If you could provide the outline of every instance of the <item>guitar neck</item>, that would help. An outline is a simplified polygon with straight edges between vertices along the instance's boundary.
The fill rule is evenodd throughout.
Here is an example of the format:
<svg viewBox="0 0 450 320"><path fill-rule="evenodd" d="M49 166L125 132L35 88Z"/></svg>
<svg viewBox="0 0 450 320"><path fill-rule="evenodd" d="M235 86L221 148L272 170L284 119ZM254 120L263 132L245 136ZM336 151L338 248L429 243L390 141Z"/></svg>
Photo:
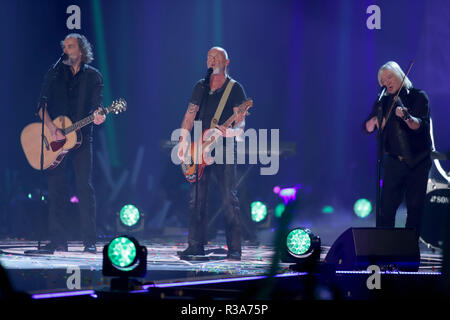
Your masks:
<svg viewBox="0 0 450 320"><path fill-rule="evenodd" d="M92 115L86 117L81 120L80 120L68 127L63 130L64 134L66 135L72 132L80 129L88 125L94 121L94 114L90 114ZM104 115L108 114L109 113L108 108L105 109L98 113Z"/></svg>
<svg viewBox="0 0 450 320"><path fill-rule="evenodd" d="M224 127L229 128L235 119L236 118L236 114L234 114L228 118L223 124Z"/></svg>
<svg viewBox="0 0 450 320"><path fill-rule="evenodd" d="M228 118L223 124L224 127L229 128L236 119L239 113L246 112L247 112L247 109L251 106L253 102L250 100L248 100L242 104L237 108L239 109L238 113L233 113L233 115ZM247 105L245 104L249 104L250 105L245 108L243 108Z"/></svg>

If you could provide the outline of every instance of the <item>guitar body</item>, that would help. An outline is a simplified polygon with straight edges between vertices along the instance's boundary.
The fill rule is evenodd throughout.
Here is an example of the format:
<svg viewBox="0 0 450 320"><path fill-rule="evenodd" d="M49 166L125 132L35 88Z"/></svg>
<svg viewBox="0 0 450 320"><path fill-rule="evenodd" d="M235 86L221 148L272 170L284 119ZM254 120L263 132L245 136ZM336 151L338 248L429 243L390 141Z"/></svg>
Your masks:
<svg viewBox="0 0 450 320"><path fill-rule="evenodd" d="M191 183L195 182L201 179L204 170L207 165L211 164L215 161L208 157L209 163L205 160L205 155L207 155L211 149L217 138L217 134L211 131L208 132L208 137L204 137L209 129L207 129L202 132L200 139L196 142L192 142L190 145L190 151L191 159L189 163L181 163L181 168L184 175L187 180ZM253 101L249 99L236 108L235 113L228 119L223 124L224 127L229 128L236 119L240 123L247 112L249 108L253 106ZM200 162L202 162L198 164L198 169L197 180L195 175L196 167L196 163L198 163L197 149L197 145L199 145L199 150L198 150L202 157Z"/></svg>
<svg viewBox="0 0 450 320"><path fill-rule="evenodd" d="M53 140L50 130L44 125L44 139L43 154L44 158L43 165L43 170L55 168L63 159L66 154L71 150L78 148L82 142L81 128L93 122L95 117L96 112L74 123L66 116L59 116L53 120L54 125L65 133L65 139L60 141ZM41 170L41 144L42 122L36 122L28 125L21 131L21 140L22 148L29 163L35 170ZM108 107L101 110L96 114L106 115L110 113L118 114L126 110L127 104L125 100L121 98L116 100Z"/></svg>
<svg viewBox="0 0 450 320"><path fill-rule="evenodd" d="M82 136L80 130L76 130L71 132L66 135L66 140L58 141L53 140L50 130L44 124L44 146L43 150L44 158L43 169L53 169L62 161L64 157L70 150L78 148L82 142ZM28 125L22 130L21 139L22 148L29 163L34 169L39 170L41 169L41 141L42 123L36 122ZM64 129L72 125L72 121L67 116L59 116L53 120L53 122L57 128Z"/></svg>
<svg viewBox="0 0 450 320"><path fill-rule="evenodd" d="M202 156L202 160L200 164L198 164L198 169L197 180L196 179L195 170L196 172L197 152L197 144L198 143L194 142L190 144L190 154L195 156L191 157L196 160L192 161L191 159L190 163L182 163L181 165L182 171L186 179L191 183L197 182L196 181L201 179L204 170L207 164L206 164L204 159Z"/></svg>

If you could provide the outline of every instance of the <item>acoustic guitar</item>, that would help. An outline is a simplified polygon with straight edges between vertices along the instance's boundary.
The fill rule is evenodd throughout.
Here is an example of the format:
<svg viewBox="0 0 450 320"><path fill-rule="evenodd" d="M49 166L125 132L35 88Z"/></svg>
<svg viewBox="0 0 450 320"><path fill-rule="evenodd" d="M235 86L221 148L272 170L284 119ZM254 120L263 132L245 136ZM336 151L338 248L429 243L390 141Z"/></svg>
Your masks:
<svg viewBox="0 0 450 320"><path fill-rule="evenodd" d="M43 141L44 145L43 151L44 157L43 166L43 170L52 169L56 167L64 158L68 152L77 148L82 144L82 136L80 129L94 121L94 114L93 114L73 124L69 117L65 116L59 116L52 121L57 128L61 129L66 138L62 140L54 140L47 126L44 126L44 137ZM21 142L22 148L29 163L35 170L41 170L41 146L42 122L35 122L26 126L21 133ZM126 101L120 98L112 103L109 107L103 109L100 114L105 115L111 113L117 114L126 110L127 105Z"/></svg>

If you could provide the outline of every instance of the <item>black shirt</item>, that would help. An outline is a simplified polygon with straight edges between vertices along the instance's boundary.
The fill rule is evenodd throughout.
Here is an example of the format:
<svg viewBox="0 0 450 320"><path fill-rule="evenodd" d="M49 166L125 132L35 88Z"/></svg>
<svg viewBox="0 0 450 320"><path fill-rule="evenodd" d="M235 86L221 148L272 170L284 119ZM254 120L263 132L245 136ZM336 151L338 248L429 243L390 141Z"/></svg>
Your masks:
<svg viewBox="0 0 450 320"><path fill-rule="evenodd" d="M425 92L421 90L413 88L407 90L404 87L400 92L399 96L404 106L413 117L420 119L421 123L419 129L413 130L409 128L405 121L395 115L395 105L393 108L390 116L383 131L383 144L385 152L394 156L402 156L410 167L414 167L418 163L425 158L430 155L431 149L430 122L429 105L429 101ZM383 112L383 117L387 116L387 113L392 104L394 95L389 95L382 98L381 101ZM375 103L369 116L365 122L371 118L377 115L378 105Z"/></svg>
<svg viewBox="0 0 450 320"><path fill-rule="evenodd" d="M209 128L214 115L224 92L230 80L228 76L222 87L213 92L209 92L206 94L203 103L202 99L204 91L209 89L205 89L204 83L204 79L197 82L193 90L190 102L191 103L199 106L199 110L196 116L195 120L199 120L202 121L202 127L203 131ZM243 87L237 82L235 82L229 96L219 120L219 124L223 124L227 119L233 115L233 107L237 107L247 100Z"/></svg>
<svg viewBox="0 0 450 320"><path fill-rule="evenodd" d="M58 67L57 74L53 81L49 90L47 108L49 114L52 119L58 116L63 115L69 117L74 122L78 121L86 117L96 109L102 105L102 96L103 82L102 77L99 71L91 66L82 63L78 72L74 76L69 66L62 64ZM90 135L92 132L92 123L82 129L83 135ZM45 81L52 77L52 70L48 70Z"/></svg>
<svg viewBox="0 0 450 320"><path fill-rule="evenodd" d="M199 110L197 113L195 120L198 121L202 121L202 132L210 128L212 120L225 90L230 80L228 76L222 87L212 92L210 90L206 93L203 102L202 99L205 91L210 89L204 85L205 81L204 79L199 80L196 84L193 90L190 102L191 103L199 106ZM246 95L241 84L236 81L233 86L229 95L228 99L218 120L218 124L221 125L233 115L233 108L237 107L246 101ZM233 145L234 149L236 148L235 137L225 138L219 137L217 141L218 144L222 138L222 144L224 148L225 152L234 152L234 156L236 157L235 150L234 151L226 149L226 145ZM215 151L211 154L215 156Z"/></svg>

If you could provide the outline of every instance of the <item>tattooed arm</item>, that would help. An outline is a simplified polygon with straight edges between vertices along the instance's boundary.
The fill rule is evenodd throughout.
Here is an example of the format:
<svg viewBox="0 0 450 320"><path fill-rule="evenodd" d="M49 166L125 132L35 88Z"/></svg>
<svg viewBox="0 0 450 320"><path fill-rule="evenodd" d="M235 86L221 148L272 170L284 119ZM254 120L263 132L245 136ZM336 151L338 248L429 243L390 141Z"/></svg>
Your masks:
<svg viewBox="0 0 450 320"><path fill-rule="evenodd" d="M182 122L181 128L185 129L190 132L192 129L195 117L199 109L199 106L194 104L190 103L185 114L184 118Z"/></svg>
<svg viewBox="0 0 450 320"><path fill-rule="evenodd" d="M187 133L191 131L193 127L194 121L197 113L199 109L199 106L192 103L191 102L188 106L188 107L181 125L181 128L187 130L185 131L183 130L180 137L179 151L178 154L179 158L183 161L185 160L185 156L188 145L188 142L186 137Z"/></svg>

